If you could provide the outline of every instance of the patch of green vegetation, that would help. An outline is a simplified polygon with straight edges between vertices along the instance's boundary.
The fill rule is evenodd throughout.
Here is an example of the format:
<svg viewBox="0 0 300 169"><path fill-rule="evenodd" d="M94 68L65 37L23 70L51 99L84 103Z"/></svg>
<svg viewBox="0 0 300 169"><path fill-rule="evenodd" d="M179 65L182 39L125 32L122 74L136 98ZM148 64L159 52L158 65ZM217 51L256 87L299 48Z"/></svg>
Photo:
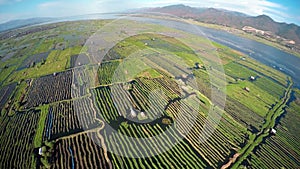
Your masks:
<svg viewBox="0 0 300 169"><path fill-rule="evenodd" d="M55 72L60 72L66 70L66 68L70 67L70 58L72 55L79 54L81 49L81 47L73 47L63 50L64 51L58 50L52 50L50 54L48 56L45 63L42 65L32 67L22 70L14 72L9 78L9 81L16 82L21 80L22 79L35 78L46 75L51 74Z"/></svg>
<svg viewBox="0 0 300 169"><path fill-rule="evenodd" d="M26 82L24 81L20 81L17 86L11 100L12 100L13 103L11 109L20 110L22 110L22 105L25 101L24 102L26 91L26 87L28 86Z"/></svg>
<svg viewBox="0 0 300 169"><path fill-rule="evenodd" d="M290 80L291 83L289 85L285 93L283 98L269 111L265 119L265 123L263 124L262 129L258 134L253 134L246 146L240 151L241 155L237 160L232 166L233 169L238 168L243 161L249 156L254 149L256 147L261 144L264 138L270 135L269 130L275 126L275 122L278 117L285 111L283 110L291 96L293 82Z"/></svg>
<svg viewBox="0 0 300 169"><path fill-rule="evenodd" d="M40 111L40 115L37 127L36 132L34 139L34 147L37 148L42 146L43 138L43 134L46 123L46 119L48 114L49 105L44 105L38 108L42 111Z"/></svg>
<svg viewBox="0 0 300 169"><path fill-rule="evenodd" d="M256 113L263 117L264 117L273 104L279 101L279 98L277 98L271 95L254 84L248 81L241 81L235 84L231 84L227 86L227 92L228 96L233 98L241 103ZM249 92L245 90L246 87L250 89L250 91Z"/></svg>
<svg viewBox="0 0 300 169"><path fill-rule="evenodd" d="M0 72L0 82L4 82L2 81L6 80L6 78L18 67L16 66L11 66L3 68L2 68Z"/></svg>
<svg viewBox="0 0 300 169"><path fill-rule="evenodd" d="M188 98L184 99L185 103L186 103L190 106L194 108L194 110L199 110L199 114L202 116L205 116L206 117L208 113L209 107L210 105L204 101L204 97L203 99L202 97L200 101L198 98L194 97L186 97ZM201 102L202 101L204 102Z"/></svg>
<svg viewBox="0 0 300 169"><path fill-rule="evenodd" d="M53 44L55 44L55 40L53 39L47 39L43 41L42 39L38 45L37 45L35 50L34 50L32 54L37 54L47 52L53 48Z"/></svg>
<svg viewBox="0 0 300 169"><path fill-rule="evenodd" d="M295 100L290 103L286 110L286 111L292 115L292 114L294 115L290 117L297 116L297 120L298 119L300 118L300 90L298 89L293 89L294 93L293 92L295 99ZM288 130L292 133L299 133L298 127L300 126L298 125L300 121L295 122L297 123L288 123L289 127L288 125Z"/></svg>
<svg viewBox="0 0 300 169"><path fill-rule="evenodd" d="M202 62L192 49L190 48L182 42L176 39L177 38L169 37L164 35L156 34L148 34L144 33L146 34L141 34L127 38L116 45L108 55L112 55L115 53L121 57L121 58L125 58L129 56L137 51L141 50L150 49L158 53L168 53L174 55L174 54L185 60L186 64L190 67L193 67L196 62L200 63L201 64ZM111 56L108 57L112 58Z"/></svg>
<svg viewBox="0 0 300 169"><path fill-rule="evenodd" d="M120 127L124 127L126 130L129 126L129 125L127 121L123 121L125 122L121 122Z"/></svg>
<svg viewBox="0 0 300 169"><path fill-rule="evenodd" d="M277 70L262 64L255 60L248 57L246 58L237 60L236 62L244 67L256 72L265 76L271 79L284 86L287 86L287 75Z"/></svg>
<svg viewBox="0 0 300 169"><path fill-rule="evenodd" d="M36 169L36 165L37 163L36 159L34 155L32 155L31 158L32 158L31 165L31 169Z"/></svg>
<svg viewBox="0 0 300 169"><path fill-rule="evenodd" d="M143 71L135 77L139 78L143 77L146 78L157 78L162 77L162 75L154 69L150 68L151 69L147 69Z"/></svg>
<svg viewBox="0 0 300 169"><path fill-rule="evenodd" d="M200 65L203 64L202 60L196 55L194 53L188 52L190 53L186 52L176 52L173 54L175 54L183 59L184 59L185 63L186 64L190 67L194 67L195 65L195 63L199 63Z"/></svg>
<svg viewBox="0 0 300 169"><path fill-rule="evenodd" d="M227 87L227 92L229 96L240 102L261 116L264 117L273 104L277 103L282 96L286 88L278 83L278 82L268 78L260 74L256 71L245 66L239 64L235 62L230 62L224 66L226 74L234 78L236 80L231 82ZM266 68L258 64L260 68L266 75L275 74L272 70ZM249 80L250 76L254 76L256 78L253 82ZM250 92L247 92L245 89L246 87L250 89Z"/></svg>
<svg viewBox="0 0 300 169"><path fill-rule="evenodd" d="M112 49L112 50L123 58L130 56L133 53L139 50L142 50L147 47L146 46L143 42L139 41L139 39L135 36L128 38L125 40L119 43L117 43L119 44Z"/></svg>
<svg viewBox="0 0 300 169"><path fill-rule="evenodd" d="M234 62L233 62L226 64L224 67L224 68L226 75L228 75L236 79L236 80L239 79L249 79L250 76L254 76L258 75L257 73L249 69Z"/></svg>
<svg viewBox="0 0 300 169"><path fill-rule="evenodd" d="M132 58L128 59L130 60L126 60L120 64L118 68L115 73L118 75L119 74L124 74L124 78L126 79L113 79L116 80L122 80L129 81L133 79L139 75L141 75L141 72L144 72L146 70L150 70L151 68L143 61L139 58L135 58L136 57ZM118 78L122 78L120 77L115 77Z"/></svg>
<svg viewBox="0 0 300 169"><path fill-rule="evenodd" d="M162 35L154 34L145 34L145 37L142 39L140 39L143 43L152 48L157 49L165 50L176 53L177 52L189 53L193 53L193 51L187 46L175 38Z"/></svg>
<svg viewBox="0 0 300 169"><path fill-rule="evenodd" d="M13 66L18 64L26 57L18 58L13 57L5 61L1 61L0 64L0 68L3 69L5 67Z"/></svg>
<svg viewBox="0 0 300 169"><path fill-rule="evenodd" d="M258 78L252 83L259 87L263 90L267 92L271 95L279 99L280 98L283 96L285 89L285 87L284 87L278 83L273 81L266 77L260 77L262 78Z"/></svg>
<svg viewBox="0 0 300 169"><path fill-rule="evenodd" d="M285 109L286 110L285 114L280 116L280 123L277 123L276 128L276 135L271 136L270 138L266 139L266 144L259 145L259 149L255 153L251 153L247 160L248 163L255 168L274 168L278 167L278 162L280 162L280 166L284 166L286 168L296 168L299 166L295 160L299 156L300 152L298 148L300 145L298 134L299 135L300 115L299 89L293 89L293 97L289 100L291 101ZM294 153L288 153L292 151Z"/></svg>
<svg viewBox="0 0 300 169"><path fill-rule="evenodd" d="M51 167L51 165L48 160L47 157L43 157L42 159L41 157L41 162L45 169L46 168L47 169Z"/></svg>

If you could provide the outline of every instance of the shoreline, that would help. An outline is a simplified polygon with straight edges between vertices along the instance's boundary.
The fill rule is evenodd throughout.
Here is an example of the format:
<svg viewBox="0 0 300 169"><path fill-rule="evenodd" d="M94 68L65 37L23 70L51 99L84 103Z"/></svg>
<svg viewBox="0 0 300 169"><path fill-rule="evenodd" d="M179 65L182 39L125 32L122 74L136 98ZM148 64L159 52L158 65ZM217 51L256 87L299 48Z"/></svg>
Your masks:
<svg viewBox="0 0 300 169"><path fill-rule="evenodd" d="M256 41L261 43L275 48L290 54L300 58L300 53L290 49L278 43L270 41L266 39L253 35L250 34L243 31L242 30L231 27L222 26L222 25L213 24L205 23L189 19L188 22L192 21L191 24L194 24L208 28L225 31L231 34L241 37Z"/></svg>
<svg viewBox="0 0 300 169"><path fill-rule="evenodd" d="M164 16L164 17L152 15L144 14L138 14L136 15L132 15L130 16L139 17L147 17L157 19L162 19L180 21L185 21L190 24L201 26L207 28L223 31L234 35L240 37L256 41L257 42L273 47L277 49L285 52L295 56L296 57L300 58L300 53L290 49L278 43L270 41L266 39L255 36L245 32L242 30L236 28L224 26L216 24L206 23L198 21L195 20L190 18L190 19L181 18L176 16Z"/></svg>

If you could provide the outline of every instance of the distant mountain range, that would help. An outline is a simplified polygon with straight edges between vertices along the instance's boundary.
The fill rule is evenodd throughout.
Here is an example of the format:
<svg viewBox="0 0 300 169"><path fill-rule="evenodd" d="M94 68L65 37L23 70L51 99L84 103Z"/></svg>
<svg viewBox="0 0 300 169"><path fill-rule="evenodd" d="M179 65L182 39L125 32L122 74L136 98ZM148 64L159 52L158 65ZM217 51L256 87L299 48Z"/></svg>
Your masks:
<svg viewBox="0 0 300 169"><path fill-rule="evenodd" d="M195 20L203 22L208 23L223 25L236 28L241 29L245 26L250 26L262 30L269 31L279 36L289 39L293 40L299 44L300 42L300 27L294 24L280 23L274 21L273 19L266 15L260 15L255 17L246 15L246 14L221 9L209 8L196 8L183 5L173 5L169 6L156 8L148 8L142 9L139 11L148 12L155 12L166 13L185 18L191 18Z"/></svg>
<svg viewBox="0 0 300 169"><path fill-rule="evenodd" d="M172 5L170 6L154 8L145 8L132 10L129 12L155 12L166 13L185 18L191 18L198 21L215 24L223 25L235 28L241 29L245 26L250 26L257 29L271 32L275 34L284 38L294 40L298 44L300 44L300 27L294 24L280 23L276 22L268 16L264 15L254 17L242 13L230 11L222 9L208 8L196 8L183 5ZM36 24L43 23L55 20L55 18L34 18L19 20L15 20L0 24L0 32L32 25Z"/></svg>
<svg viewBox="0 0 300 169"><path fill-rule="evenodd" d="M23 27L46 22L54 20L54 18L42 17L41 18L37 18L23 19L9 21L4 23L0 24L0 32L1 32L14 29Z"/></svg>

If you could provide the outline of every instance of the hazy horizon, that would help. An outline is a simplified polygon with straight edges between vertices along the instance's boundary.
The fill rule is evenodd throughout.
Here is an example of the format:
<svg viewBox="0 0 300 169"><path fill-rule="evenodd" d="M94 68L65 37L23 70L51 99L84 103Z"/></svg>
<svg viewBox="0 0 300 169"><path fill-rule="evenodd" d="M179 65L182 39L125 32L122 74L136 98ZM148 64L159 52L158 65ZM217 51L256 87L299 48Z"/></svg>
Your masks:
<svg viewBox="0 0 300 169"><path fill-rule="evenodd" d="M127 1L105 0L91 0L87 2L80 0L75 0L71 3L66 0L31 0L33 1L25 0L0 0L0 23L4 23L12 20L21 19L26 19L40 17L54 17L52 18L83 15L101 13L110 13L123 12L129 10L141 8L163 7L165 6L182 4L193 7L223 9L243 13L252 16L266 15L271 17L274 21L279 22L292 23L300 25L300 13L297 8L300 6L300 2L287 1L269 0L253 0L255 1L246 0L240 1L236 0L229 2L223 2L220 0L212 0L200 2L193 0L169 0L165 1L151 0L144 0L140 1L132 0Z"/></svg>

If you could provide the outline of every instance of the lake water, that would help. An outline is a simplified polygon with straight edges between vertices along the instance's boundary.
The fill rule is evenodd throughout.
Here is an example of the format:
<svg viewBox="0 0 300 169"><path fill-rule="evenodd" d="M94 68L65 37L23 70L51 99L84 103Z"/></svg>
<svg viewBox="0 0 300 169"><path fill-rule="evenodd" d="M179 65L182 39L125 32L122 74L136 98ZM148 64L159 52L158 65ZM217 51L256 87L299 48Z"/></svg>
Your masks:
<svg viewBox="0 0 300 169"><path fill-rule="evenodd" d="M200 36L206 37L211 40L234 49L241 52L246 54L250 57L264 64L274 68L283 72L292 77L295 83L296 87L300 88L300 58L293 55L285 52L278 49L261 43L256 41L240 37L225 31L208 28L193 25L193 30L190 24L177 21L165 20L148 18L134 17L128 18L129 19L144 22L151 23L173 28L191 33ZM116 14L93 14L91 15L87 15L77 16L65 18L61 18L53 22L66 21L71 21L93 19L116 19L120 17Z"/></svg>
<svg viewBox="0 0 300 169"><path fill-rule="evenodd" d="M157 24L173 28L191 33L200 36L204 36L211 40L234 49L241 52L246 54L250 57L264 64L274 68L283 72L292 77L294 81L297 88L300 88L300 58L293 55L285 52L278 49L261 43L256 41L240 37L225 31L208 28L193 25L198 29L189 29L192 27L187 23L176 21L164 20L148 18L144 18L132 17L133 20L141 21L144 22Z"/></svg>

